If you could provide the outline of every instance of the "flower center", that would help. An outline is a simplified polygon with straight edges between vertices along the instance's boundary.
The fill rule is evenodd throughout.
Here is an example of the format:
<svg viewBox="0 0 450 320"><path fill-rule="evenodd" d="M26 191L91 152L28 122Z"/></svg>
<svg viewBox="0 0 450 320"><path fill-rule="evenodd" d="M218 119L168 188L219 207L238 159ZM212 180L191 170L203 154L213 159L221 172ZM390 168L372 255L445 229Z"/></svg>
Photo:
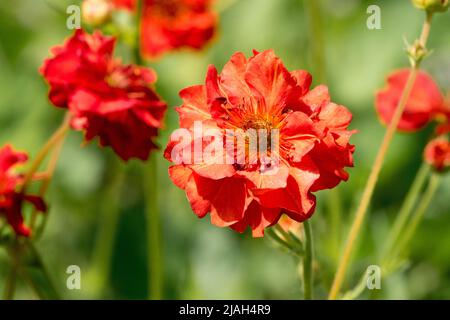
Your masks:
<svg viewBox="0 0 450 320"><path fill-rule="evenodd" d="M258 130L261 129L265 129L269 131L274 127L273 120L268 116L264 117L258 116L249 116L251 117L244 118L241 125L242 129L246 130L250 129L254 129Z"/></svg>

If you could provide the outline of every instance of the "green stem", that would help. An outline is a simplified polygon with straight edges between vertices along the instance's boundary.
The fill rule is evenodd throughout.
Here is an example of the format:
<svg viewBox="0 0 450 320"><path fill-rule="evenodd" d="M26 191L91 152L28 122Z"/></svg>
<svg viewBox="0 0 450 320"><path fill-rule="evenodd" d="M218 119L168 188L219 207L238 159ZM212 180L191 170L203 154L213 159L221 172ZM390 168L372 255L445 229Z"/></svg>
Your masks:
<svg viewBox="0 0 450 320"><path fill-rule="evenodd" d="M37 250L34 246L30 241L27 241L26 243L32 255L37 264L38 269L40 270L42 275L46 281L48 285L51 292L52 297L56 300L60 299L58 292L50 275L44 263L42 258Z"/></svg>
<svg viewBox="0 0 450 320"><path fill-rule="evenodd" d="M404 225L399 231L395 238L396 241L393 243L390 252L386 251L387 255L383 256L380 264L383 271L383 275L385 278L394 271L392 267L396 262L396 260L409 243L413 237L439 185L440 177L438 174L433 174L427 187L421 199L419 199L419 206L414 213L411 220L409 218L410 223L406 228L406 231ZM355 299L365 290L365 280L368 275L364 274L357 286L353 289L347 292L343 297L343 299ZM424 170L428 175L429 170L425 170L422 167L417 176L414 184L410 191L416 187L416 181L419 185ZM407 217L411 216L409 213Z"/></svg>
<svg viewBox="0 0 450 320"><path fill-rule="evenodd" d="M143 60L141 54L141 18L143 9L143 5L142 0L137 0L136 3L136 35L135 40L134 57L135 63L138 65L143 65Z"/></svg>
<svg viewBox="0 0 450 320"><path fill-rule="evenodd" d="M157 157L152 152L149 163L145 168L144 179L144 188L146 195L146 211L147 231L148 269L148 298L154 300L162 299L163 291L163 268L162 263L160 219L159 210L157 188ZM141 54L141 19L143 7L142 0L136 0L136 34L134 52L134 60L137 65L143 65L144 63Z"/></svg>
<svg viewBox="0 0 450 320"><path fill-rule="evenodd" d="M41 184L38 195L43 197L47 191L53 178L62 149L64 145L65 139L67 135L67 130L61 138L55 145L49 160L48 165L45 172L45 177ZM44 215L42 223L37 227L35 232L35 227L38 211L34 208L31 215L30 224L30 229L34 231L32 235L35 240L39 239L43 233L49 216L49 211Z"/></svg>
<svg viewBox="0 0 450 320"><path fill-rule="evenodd" d="M311 49L311 56L313 63L312 69L314 70L314 78L317 79L318 83L324 83L326 78L326 74L325 51L325 47L324 36L322 30L322 18L321 7L320 1L316 0L305 0L304 3L308 21L309 33L309 39L310 37L309 45Z"/></svg>
<svg viewBox="0 0 450 320"><path fill-rule="evenodd" d="M403 250L406 250L406 247L413 237L425 214L427 209L429 206L438 187L441 180L439 174L435 173L431 176L430 181L418 207L412 217L411 223L410 224L405 231L403 235L399 240L395 251L393 255L394 257L402 253Z"/></svg>
<svg viewBox="0 0 450 320"><path fill-rule="evenodd" d="M313 244L312 229L309 220L305 220L303 223L304 228L305 240L304 239L305 247L305 252L303 260L303 274L304 296L304 300L313 300L313 270L312 266L314 257L313 256Z"/></svg>
<svg viewBox="0 0 450 320"><path fill-rule="evenodd" d="M292 253L296 251L295 250L292 245L288 243L284 240L279 237L272 229L265 230L267 234L272 240L283 248L287 249L288 251Z"/></svg>
<svg viewBox="0 0 450 320"><path fill-rule="evenodd" d="M149 298L153 300L158 300L162 298L163 292L163 277L161 231L161 224L159 212L157 185L157 175L158 169L157 162L157 158L155 154L151 154L150 165L146 166L144 182L145 184L146 204L147 236L147 250L149 251L148 258L148 290Z"/></svg>
<svg viewBox="0 0 450 320"><path fill-rule="evenodd" d="M372 168L365 186L362 196L349 232L348 238L335 275L329 294L329 299L333 300L337 298L343 284L356 241L358 237L372 198L387 153L410 95L418 73L423 56L416 56L415 59L411 56L412 61L409 75L392 119L388 126L377 154ZM426 44L429 36L432 19L432 14L427 14L426 19L423 25L421 35L416 44L422 50L426 50Z"/></svg>
<svg viewBox="0 0 450 320"><path fill-rule="evenodd" d="M109 190L106 192L104 202L104 207L101 211L101 223L99 223L100 228L94 249L93 260L94 270L96 271L97 281L93 289L93 294L96 296L100 295L104 289L111 272L111 262L117 229L120 216L120 203L122 188L126 176L124 169L116 158L112 159L113 163L108 171L113 173L113 177L109 185Z"/></svg>
<svg viewBox="0 0 450 320"><path fill-rule="evenodd" d="M25 269L24 267L19 267L18 273L19 272L21 277L24 281L35 293L37 297L41 300L45 300L46 298L45 294L43 293L41 289L35 282Z"/></svg>
<svg viewBox="0 0 450 320"><path fill-rule="evenodd" d="M336 265L339 261L339 254L341 246L342 234L341 236L342 218L342 204L338 189L334 189L328 190L328 204L329 220L328 227L329 225L330 234L329 241L331 242L331 246L333 255L333 259Z"/></svg>
<svg viewBox="0 0 450 320"><path fill-rule="evenodd" d="M397 239L403 230L411 215L411 213L417 201L419 195L426 181L430 171L430 166L424 163L423 163L419 170L409 191L403 203L385 243L385 245L381 255L382 261L386 258L391 254Z"/></svg>
<svg viewBox="0 0 450 320"><path fill-rule="evenodd" d="M323 15L321 7L321 2L317 0L304 0L304 5L308 23L309 35L309 45L312 64L313 76L316 83L326 83L327 78L326 71L326 58L325 54L326 50L326 46L325 37L323 33ZM330 217L329 221L330 231L330 235L329 240L331 244L332 248L331 252L335 253L334 258L336 265L339 260L339 254L341 243L341 238L342 204L339 189L335 188L328 191L327 206Z"/></svg>
<svg viewBox="0 0 450 320"><path fill-rule="evenodd" d="M11 257L12 261L10 273L6 281L5 289L3 299L6 300L13 300L16 287L17 275L17 261L18 257L14 256L15 257Z"/></svg>
<svg viewBox="0 0 450 320"><path fill-rule="evenodd" d="M360 296L364 291L367 287L367 275L368 277L367 271L365 271L359 282L357 284L352 290L350 290L342 296L342 300L354 300Z"/></svg>

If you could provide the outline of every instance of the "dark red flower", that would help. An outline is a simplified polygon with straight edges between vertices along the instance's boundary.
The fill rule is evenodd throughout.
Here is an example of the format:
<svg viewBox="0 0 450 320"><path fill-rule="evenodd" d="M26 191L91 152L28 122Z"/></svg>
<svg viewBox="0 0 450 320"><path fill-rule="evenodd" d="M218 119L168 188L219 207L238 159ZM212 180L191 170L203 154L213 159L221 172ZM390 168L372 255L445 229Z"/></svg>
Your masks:
<svg viewBox="0 0 450 320"><path fill-rule="evenodd" d="M201 49L214 35L217 23L217 16L211 9L212 0L143 0L143 12L141 30L141 42L143 55L149 59L153 59L167 52L186 47L197 49ZM135 1L114 0L117 7L128 9L135 7Z"/></svg>
<svg viewBox="0 0 450 320"><path fill-rule="evenodd" d="M450 142L444 136L440 136L430 141L427 145L425 149L424 155L425 161L433 167L437 171L444 171L450 168Z"/></svg>
<svg viewBox="0 0 450 320"><path fill-rule="evenodd" d="M17 174L13 171L16 166L22 164L28 160L27 154L14 151L10 145L7 145L0 148L0 216L4 216L17 234L28 237L32 231L25 225L22 213L22 207L24 202L27 202L33 205L38 211L45 212L46 210L46 206L44 202L40 197L24 194L17 192L18 187L22 185L23 179L21 175Z"/></svg>
<svg viewBox="0 0 450 320"><path fill-rule="evenodd" d="M177 186L184 189L193 210L199 217L203 217L210 211L212 224L222 227L228 226L240 232L250 227L255 237L263 236L265 228L277 223L282 213L299 222L309 218L313 214L316 202L312 192L336 186L340 181L349 179L344 169L353 165L354 146L348 143L353 131L346 130L353 116L345 107L330 102L327 86L322 85L310 90L311 75L303 70L289 72L272 50L259 53L248 59L241 53L234 54L219 76L214 66L209 67L205 84L186 88L179 93L185 104L178 108L181 129L173 134L165 152L165 157L176 164L169 168L170 177ZM260 154L261 144L256 151L252 149L248 133L259 129L262 134L257 140L270 146L267 154ZM189 133L194 139L180 148L179 133ZM192 157L185 157L184 151L200 145L200 152L194 153ZM230 137L232 142L242 141L243 148L232 147L231 152L227 144ZM196 132L199 125L209 130L199 137ZM270 142L275 135L278 139L278 149ZM218 148L210 155L209 151L213 145ZM231 163L225 159L231 156Z"/></svg>
<svg viewBox="0 0 450 320"><path fill-rule="evenodd" d="M102 146L111 146L116 153L123 159L138 158L144 160L148 158L150 151L156 148L154 141L162 124L162 120L167 107L155 92L152 86L156 81L156 74L152 69L131 65L124 65L112 57L115 42L113 38L104 36L99 32L90 35L81 30L77 30L73 36L62 46L52 50L54 57L46 60L41 70L50 86L50 99L56 106L69 109L72 116L71 124L74 129L85 131L85 137L88 142L98 136Z"/></svg>
<svg viewBox="0 0 450 320"><path fill-rule="evenodd" d="M409 98L407 102L397 129L409 132L417 131L425 126L437 116L443 112L444 98L437 85L431 77L423 71L419 71ZM387 79L387 87L379 92L376 97L376 109L382 122L386 124L390 122L394 114L409 75L409 69L402 69L391 74Z"/></svg>

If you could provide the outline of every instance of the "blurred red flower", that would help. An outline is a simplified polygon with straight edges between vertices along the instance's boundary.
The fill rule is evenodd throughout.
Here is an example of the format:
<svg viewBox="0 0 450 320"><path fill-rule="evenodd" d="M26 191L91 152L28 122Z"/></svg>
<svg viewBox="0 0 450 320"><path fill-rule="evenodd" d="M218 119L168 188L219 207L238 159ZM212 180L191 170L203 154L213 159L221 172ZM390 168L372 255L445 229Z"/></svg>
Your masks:
<svg viewBox="0 0 450 320"><path fill-rule="evenodd" d="M312 192L335 187L340 181L348 179L348 174L343 168L353 166L352 154L355 148L348 143L353 131L346 130L353 116L345 107L330 102L327 86L322 85L310 90L312 76L304 70L289 72L272 50L254 54L248 61L242 53L235 53L219 75L214 65L209 67L205 84L186 88L179 93L185 104L177 109L180 119L180 127L191 133L195 131L195 126L201 123L203 127L221 132L218 140L223 150L231 129L238 133L235 137L251 129L266 132L267 141L275 131L279 133L279 151L269 148L269 155L279 159L279 163L273 163L258 155L256 163L250 160L254 156L249 149L247 137L245 154L233 149L234 164L220 163L217 157L208 157L200 163L190 163L189 159L185 159L180 163L178 141L174 132L165 151L165 157L176 164L169 168L170 177L177 186L184 189L193 210L199 217L203 217L210 211L212 224L222 227L228 226L240 232L250 227L255 237L263 236L265 228L277 223L282 213L297 221L303 221L313 214L316 202ZM211 146L210 138L207 134L199 141L203 153Z"/></svg>
<svg viewBox="0 0 450 320"><path fill-rule="evenodd" d="M34 206L38 211L45 212L47 207L41 198L36 196L23 194L16 191L18 187L22 186L23 177L13 171L15 166L22 164L27 161L28 156L24 153L14 151L10 145L5 145L0 150L0 216L6 217L7 221L18 235L29 237L31 231L24 223L24 219L22 213L22 206L24 202L28 202Z"/></svg>
<svg viewBox="0 0 450 320"><path fill-rule="evenodd" d="M432 166L435 170L439 171L443 171L447 170L450 166L450 142L444 136L440 136L430 141L427 145L425 149L424 156L426 162Z"/></svg>
<svg viewBox="0 0 450 320"><path fill-rule="evenodd" d="M443 113L444 98L437 85L430 75L422 71L419 71L409 98L407 102L399 124L398 129L408 132L414 132L424 127L439 115ZM381 121L386 124L390 122L394 114L409 75L409 69L404 69L391 73L387 79L387 87L379 92L376 97L375 105Z"/></svg>
<svg viewBox="0 0 450 320"><path fill-rule="evenodd" d="M212 0L143 0L141 35L142 52L144 56L150 59L154 59L167 52L186 47L197 49L201 49L214 35L217 23L217 16L211 9ZM114 0L116 7L130 10L135 7L135 1L125 0Z"/></svg>
<svg viewBox="0 0 450 320"><path fill-rule="evenodd" d="M450 133L450 91L446 96L443 107L443 112L436 119L440 122L439 123L435 131L437 135L444 135Z"/></svg>
<svg viewBox="0 0 450 320"><path fill-rule="evenodd" d="M41 72L50 85L50 91L49 98L56 106L69 109L72 116L71 125L75 130L85 130L85 137L88 142L98 136L102 146L111 146L116 153L124 160L132 158L147 159L151 150L158 148L153 140L157 135L167 107L151 86L156 82L156 73L150 69L133 65L124 65L112 57L115 43L115 39L96 32L92 35L88 34L81 30L77 30L73 36L63 45L52 50L54 56L44 62Z"/></svg>
<svg viewBox="0 0 450 320"><path fill-rule="evenodd" d="M116 6L118 8L128 9L129 10L133 10L133 9L135 5L135 1L137 0L112 0L115 7Z"/></svg>

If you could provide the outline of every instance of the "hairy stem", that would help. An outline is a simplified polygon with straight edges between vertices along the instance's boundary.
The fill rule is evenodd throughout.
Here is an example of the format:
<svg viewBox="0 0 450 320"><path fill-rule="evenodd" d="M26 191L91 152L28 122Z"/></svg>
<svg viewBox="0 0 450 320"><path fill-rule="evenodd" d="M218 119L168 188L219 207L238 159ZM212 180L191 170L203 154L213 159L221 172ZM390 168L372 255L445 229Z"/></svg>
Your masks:
<svg viewBox="0 0 450 320"><path fill-rule="evenodd" d="M58 163L65 140L67 134L66 130L54 147L53 151L50 157L50 159L44 174L45 177L41 183L38 195L43 197L47 191L49 187L51 182ZM44 215L44 219L42 223L39 228L33 236L37 240L42 234L44 230L49 213L48 212ZM32 212L30 223L30 229L33 231L36 223L37 214L37 210L34 208Z"/></svg>
<svg viewBox="0 0 450 320"><path fill-rule="evenodd" d="M66 134L70 127L70 118L69 114L66 114L65 118L60 126L45 144L41 149L32 164L25 176L21 191L24 192L38 170L42 163L45 159L50 151L55 147L60 140L64 138Z"/></svg>
<svg viewBox="0 0 450 320"><path fill-rule="evenodd" d="M409 219L412 211L417 201L419 195L426 181L430 171L430 166L425 163L423 163L419 170L409 191L403 203L397 216L393 226L388 236L383 249L382 255L382 260L391 253L394 247L396 241L403 230Z"/></svg>

